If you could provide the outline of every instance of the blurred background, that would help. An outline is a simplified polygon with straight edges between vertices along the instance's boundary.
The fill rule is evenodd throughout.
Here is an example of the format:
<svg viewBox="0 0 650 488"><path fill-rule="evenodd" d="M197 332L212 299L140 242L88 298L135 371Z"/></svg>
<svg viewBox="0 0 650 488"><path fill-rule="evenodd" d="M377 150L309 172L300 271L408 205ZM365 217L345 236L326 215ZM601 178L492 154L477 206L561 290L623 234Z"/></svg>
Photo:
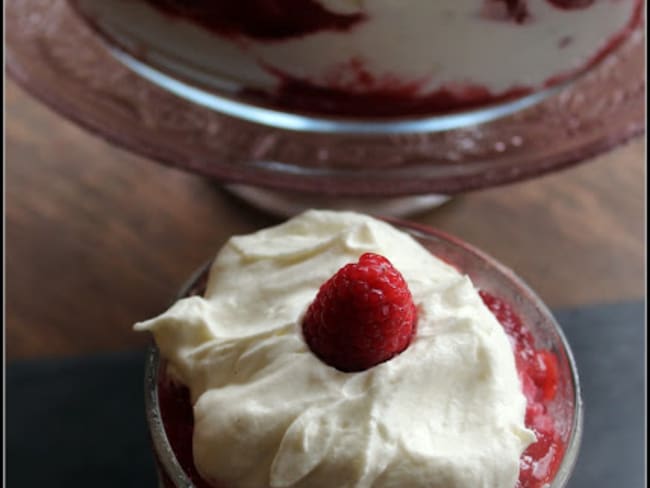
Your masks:
<svg viewBox="0 0 650 488"><path fill-rule="evenodd" d="M145 345L147 338L131 332L131 323L162 311L191 271L212 256L229 235L249 232L280 221L244 204L204 178L159 165L114 147L91 135L47 109L8 80L6 92L7 314L7 360L111 351ZM514 269L552 308L640 300L645 296L644 278L645 140L642 136L625 145L576 167L532 180L457 196L442 206L411 218L459 236Z"/></svg>

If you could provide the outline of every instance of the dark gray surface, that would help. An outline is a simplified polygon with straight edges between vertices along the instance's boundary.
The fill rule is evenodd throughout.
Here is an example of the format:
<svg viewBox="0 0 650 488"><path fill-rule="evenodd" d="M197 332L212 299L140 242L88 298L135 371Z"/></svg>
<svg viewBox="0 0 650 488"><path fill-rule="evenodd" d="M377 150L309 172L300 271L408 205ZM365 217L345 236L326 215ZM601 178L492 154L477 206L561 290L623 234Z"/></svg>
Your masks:
<svg viewBox="0 0 650 488"><path fill-rule="evenodd" d="M8 365L7 377L7 484L10 488L35 487L155 487L155 477L143 413L143 352L133 352L82 358L20 362ZM556 316L564 328L575 354L582 382L585 407L585 430L580 457L569 488L635 488L644 486L645 380L644 354L645 342L644 307L642 302L557 311Z"/></svg>
<svg viewBox="0 0 650 488"><path fill-rule="evenodd" d="M640 488L646 486L644 477L645 415L645 343L644 303L599 306L572 310L555 311L555 316L564 329L577 362L585 408L584 432L580 454L569 488Z"/></svg>
<svg viewBox="0 0 650 488"><path fill-rule="evenodd" d="M143 398L144 352L136 352L59 360L28 361L10 364L7 370L7 438L7 486L17 488L87 487L91 488L156 487L156 479L144 415Z"/></svg>

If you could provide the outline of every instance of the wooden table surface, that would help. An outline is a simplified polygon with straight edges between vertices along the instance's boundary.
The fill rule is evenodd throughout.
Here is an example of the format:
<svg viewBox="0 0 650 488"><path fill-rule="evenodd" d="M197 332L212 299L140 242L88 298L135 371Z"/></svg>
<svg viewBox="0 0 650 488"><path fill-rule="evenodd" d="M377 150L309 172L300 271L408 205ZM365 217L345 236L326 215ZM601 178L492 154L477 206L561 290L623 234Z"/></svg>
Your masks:
<svg viewBox="0 0 650 488"><path fill-rule="evenodd" d="M64 120L25 94L10 81L6 87L6 359L80 354L125 349L145 344L148 337L131 332L132 323L163 311L181 283L232 234L249 232L279 221L240 202L206 179L167 168L115 148ZM496 257L523 277L551 307L643 299L644 293L645 246L644 242L645 138L641 138L585 164L534 180L459 196L446 205L411 218L453 233Z"/></svg>

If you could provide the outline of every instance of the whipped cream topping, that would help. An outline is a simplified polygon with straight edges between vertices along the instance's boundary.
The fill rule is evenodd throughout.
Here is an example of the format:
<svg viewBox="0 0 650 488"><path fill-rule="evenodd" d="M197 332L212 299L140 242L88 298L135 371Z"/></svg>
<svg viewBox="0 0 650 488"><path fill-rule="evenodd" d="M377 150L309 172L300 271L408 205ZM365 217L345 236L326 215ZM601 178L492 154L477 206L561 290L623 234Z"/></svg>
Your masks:
<svg viewBox="0 0 650 488"><path fill-rule="evenodd" d="M195 466L207 481L231 487L436 487L443 488L514 487L518 476L520 455L535 437L524 425L525 404L509 340L502 328L484 304L468 277L433 256L410 236L381 221L351 212L308 211L278 226L230 239L213 262L205 296L181 299L161 316L135 325L136 330L151 330L172 377L189 387L195 420L193 444ZM386 256L406 279L419 313L416 335L408 348L394 358L362 372L343 373L320 361L309 349L301 334L301 318L321 285L341 267L368 251Z"/></svg>

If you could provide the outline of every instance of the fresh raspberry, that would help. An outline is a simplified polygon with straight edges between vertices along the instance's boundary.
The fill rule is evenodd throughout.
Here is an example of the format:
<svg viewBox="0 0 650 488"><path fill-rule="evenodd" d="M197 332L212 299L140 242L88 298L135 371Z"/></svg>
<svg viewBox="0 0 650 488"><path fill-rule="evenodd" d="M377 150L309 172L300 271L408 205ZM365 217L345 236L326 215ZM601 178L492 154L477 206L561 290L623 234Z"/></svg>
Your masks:
<svg viewBox="0 0 650 488"><path fill-rule="evenodd" d="M360 257L359 262L346 265L320 287L318 294L307 310L302 325L304 337L311 350L325 363L345 372L365 370L389 359L401 352L408 346L414 333L417 319L417 311L405 280L386 258L377 254L367 253Z"/></svg>

